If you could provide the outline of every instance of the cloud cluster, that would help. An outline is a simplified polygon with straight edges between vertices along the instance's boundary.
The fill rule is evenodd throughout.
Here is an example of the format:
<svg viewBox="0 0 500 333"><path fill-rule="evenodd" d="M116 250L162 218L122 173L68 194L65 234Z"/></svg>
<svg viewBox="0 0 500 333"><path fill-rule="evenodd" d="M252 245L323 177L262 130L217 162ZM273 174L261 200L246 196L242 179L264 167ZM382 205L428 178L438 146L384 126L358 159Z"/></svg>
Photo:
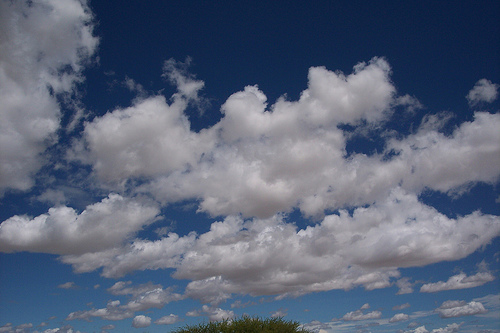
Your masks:
<svg viewBox="0 0 500 333"><path fill-rule="evenodd" d="M66 325L62 327L58 328L48 329L41 331L36 330L32 331L34 325L30 323L13 326L10 322L0 327L0 333L31 333L29 332L38 333L82 333L77 330L75 331L71 325ZM37 327L47 326L42 324Z"/></svg>
<svg viewBox="0 0 500 333"><path fill-rule="evenodd" d="M381 318L382 314L380 311L373 311L365 313L364 310L366 310L370 308L369 304L364 304L361 308L355 311L349 312L344 315L341 319L345 321L353 321L370 320L377 319Z"/></svg>
<svg viewBox="0 0 500 333"><path fill-rule="evenodd" d="M194 310L187 313L186 315L192 317L205 315L208 316L209 320L212 321L218 321L235 318L235 316L234 312L230 310L226 310L216 307L205 305L204 304L200 310Z"/></svg>
<svg viewBox="0 0 500 333"><path fill-rule="evenodd" d="M412 330L405 331L402 333L454 333L459 332L459 328L463 325L461 324L452 323L443 328L433 329L432 331L428 331L425 327L426 326L420 326Z"/></svg>
<svg viewBox="0 0 500 333"><path fill-rule="evenodd" d="M96 50L98 39L92 35L93 25L93 17L85 1L71 0L48 0L42 2L20 1L0 1L0 8L0 81L0 150L0 196L8 189L26 190L33 186L33 176L44 163L43 153L48 146L56 142L56 133L60 126L61 110L57 96L73 94L75 90L75 85L83 80L82 70Z"/></svg>
<svg viewBox="0 0 500 333"><path fill-rule="evenodd" d="M112 294L117 295L131 295L131 299L127 303L122 305L119 300L109 301L106 308L94 309L72 312L67 316L66 320L85 320L90 321L92 318L97 317L107 320L111 320L115 321L134 317L134 312L144 311L153 308L160 308L169 303L183 299L182 295L175 293L169 288L163 288L159 285L154 285L150 283L136 286L130 286L131 282L127 282L119 281L107 290ZM146 323L148 319L136 316L137 325L141 325ZM151 318L149 318L149 326Z"/></svg>
<svg viewBox="0 0 500 333"><path fill-rule="evenodd" d="M264 93L253 85L230 96L222 106L223 118L215 125L197 132L192 131L184 111L190 101L197 99L197 91L204 85L189 75L180 80L180 72L175 70L176 62L169 64L170 71L166 75L175 76L179 92L172 97L173 102L169 105L163 96L153 96L135 101L129 108L115 110L86 124L84 134L85 149L80 153L102 181L120 184L131 178L149 179L137 191L151 194L163 204L189 199L199 199L199 210L215 215L242 214L246 216L269 217L276 213L298 207L304 214L316 216L329 209L370 204L385 197L394 187L401 186L405 189L418 193L427 188L447 193L472 182L495 183L498 179L500 158L499 135L500 118L498 114L476 112L474 121L462 123L449 137L439 131L438 115L426 117L418 130L407 137L386 135L379 138L386 141L383 152L371 155L347 153L346 147L352 135L344 126L356 127L359 133L382 124L392 116L395 106L402 103L390 81L390 67L383 58L374 58L369 62L356 65L353 73L347 76L321 67L310 69L308 89L303 91L298 101L288 101L282 98L269 107Z"/></svg>
<svg viewBox="0 0 500 333"><path fill-rule="evenodd" d="M437 312L441 318L448 318L466 316L480 314L487 312L482 303L474 301L467 303L464 301L445 301L440 307L436 309L436 313Z"/></svg>
<svg viewBox="0 0 500 333"><path fill-rule="evenodd" d="M420 292L437 292L447 290L451 290L471 288L483 285L484 284L492 281L496 278L489 272L480 272L472 276L468 276L463 273L458 274L449 278L447 282L439 281L441 282L431 283L425 284L421 287Z"/></svg>
<svg viewBox="0 0 500 333"><path fill-rule="evenodd" d="M337 214L327 215L320 223L300 230L283 215L277 215L268 219L244 219L240 217L228 217L211 225L210 231L200 235L193 233L181 237L174 233L155 241L135 240L130 244L95 253L63 256L61 261L73 265L76 271L83 272L103 267L103 276L118 277L135 270L173 268L175 278L192 280L185 289L189 297L216 304L229 298L234 293L247 293L255 295L276 294L297 294L335 289L349 289L360 285L370 290L390 286L392 278L399 278L399 273L394 267L421 266L445 260L455 260L465 257L488 242L500 232L498 217L476 213L452 219L421 203L416 196L398 188L384 201L368 207L357 208L351 213L342 210Z"/></svg>
<svg viewBox="0 0 500 333"><path fill-rule="evenodd" d="M194 132L185 111L191 105L203 105L200 92L205 83L186 71L190 62L165 61L163 76L178 88L174 96L149 95L130 78L127 85L141 95L128 107L114 109L85 123L67 157L83 168L92 168L92 187L113 192L99 202L87 206L82 212L59 204L38 217L13 216L0 224L0 252L28 251L58 254L79 273L102 269L103 277L118 278L136 270L172 269L174 278L190 280L184 295L212 304L200 311L215 319L232 315L215 306L236 293L283 296L362 286L368 290L391 286L397 278L401 293L412 292L412 284L400 275L398 267L411 267L464 258L500 235L500 217L476 212L452 218L419 201L419 195L427 189L455 195L477 182L495 184L500 176L500 113L475 112L473 119L457 126L449 135L440 130L445 115L426 116L412 132L382 129L397 113L422 107L416 99L398 94L391 80L391 68L387 60L377 57L355 65L350 75L315 66L309 69L307 87L295 102L282 97L270 106L259 86L248 86L230 96L221 107L221 119L213 126ZM62 118L57 96L73 92L84 65L96 50L97 39L92 36L92 17L84 2L48 0L42 3L1 1L0 23L3 30L0 58L0 134L0 166L0 191L10 188L24 190L32 186L32 174L42 166L41 154L54 140ZM207 233L180 235L171 232L155 240L137 238L138 232L159 219L162 207L186 200L195 201L199 210L218 218ZM162 305L181 297L157 286L144 285L142 291L123 284L115 285L109 292L134 297L125 305L110 300L106 308L75 312L68 319L88 319L95 317L113 320L133 317L135 312ZM422 292L476 286L491 280L491 276L480 272L474 276L455 276L451 280L422 286ZM468 95L469 102L491 102L496 98L497 85L481 79ZM381 141L380 150L365 154L347 146L358 136ZM296 209L316 223L299 229L286 213ZM39 197L45 201L64 202L64 193L46 192ZM347 313L345 321L378 316L377 310L369 313Z"/></svg>

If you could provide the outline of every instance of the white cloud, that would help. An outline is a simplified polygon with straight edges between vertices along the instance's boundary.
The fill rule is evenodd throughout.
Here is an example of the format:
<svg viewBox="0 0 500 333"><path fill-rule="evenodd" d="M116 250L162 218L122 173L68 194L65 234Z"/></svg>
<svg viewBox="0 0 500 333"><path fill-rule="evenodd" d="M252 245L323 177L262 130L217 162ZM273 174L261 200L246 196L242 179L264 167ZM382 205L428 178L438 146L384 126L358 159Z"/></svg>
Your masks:
<svg viewBox="0 0 500 333"><path fill-rule="evenodd" d="M358 310L346 313L341 319L345 321L357 321L366 320L377 319L381 318L382 314L380 311L372 311L364 314L364 310L366 310L370 308L369 304L367 303L366 303Z"/></svg>
<svg viewBox="0 0 500 333"><path fill-rule="evenodd" d="M103 266L102 276L117 278L136 270L159 269L172 268L177 267L183 259L183 255L194 245L197 235L193 232L186 236L180 237L174 233L170 233L168 236L156 241L141 240L137 239L130 244L117 248L113 248L100 252L86 253L82 255L66 255L60 259L67 264L72 264L76 272L80 273L93 271Z"/></svg>
<svg viewBox="0 0 500 333"><path fill-rule="evenodd" d="M33 186L33 176L45 162L43 155L45 149L56 141L56 132L60 127L61 109L56 96L63 94L73 94L76 83L81 81L83 67L96 50L98 39L92 36L93 19L85 1L67 0L49 0L41 2L15 1L0 1L0 29L2 33L0 40L0 87L0 152L0 196L7 189L26 190Z"/></svg>
<svg viewBox="0 0 500 333"><path fill-rule="evenodd" d="M200 199L200 209L214 215L228 215L241 213L245 216L268 217L277 212L289 210L297 205L305 215L320 215L327 209L370 204L387 196L393 188L400 186L417 194L428 188L448 193L472 182L492 183L498 181L500 158L500 135L497 130L500 125L500 115L477 112L473 121L463 123L449 136L439 133L435 120L427 117L417 132L407 137L389 138L383 152L370 156L355 154L346 159L346 145L350 136L338 127L341 106L324 111L321 106L323 95L312 90L321 90L318 82L310 82L308 90L304 91L300 100L293 102L281 99L268 108L265 94L253 85L230 96L222 108L224 116L220 122L204 132L207 143L195 155L199 158L198 162L174 172L166 171L156 172L157 177L139 190L153 193L159 201L168 202L196 198ZM334 85L325 89L340 89L339 94L356 94L345 87L339 88L328 79L321 80L314 74L310 80ZM381 69L373 64L355 71L354 76ZM389 84L382 74L377 82L368 80L371 84L383 86ZM326 77L340 75L321 69L320 73ZM389 113L391 103L387 102L384 106ZM113 142L123 142L118 135ZM362 103L375 102L376 97ZM353 118L357 111L351 109ZM352 120L366 119L361 116ZM387 154L394 154L389 160ZM93 165L99 171L100 165ZM116 174L117 170L109 169Z"/></svg>
<svg viewBox="0 0 500 333"><path fill-rule="evenodd" d="M73 265L77 272L91 271L103 266L103 275L109 277L119 277L135 270L173 268L175 278L192 280L186 288L186 295L215 305L229 298L232 294L247 293L254 295L294 295L334 289L348 289L362 285L368 290L389 287L392 279L400 277L396 267L421 266L446 260L456 260L465 257L491 241L500 231L498 217L474 213L455 219L451 219L418 201L417 196L397 188L386 200L368 207L358 208L351 213L341 210L338 214L328 215L319 223L300 230L291 221L287 223L283 215L277 215L272 218L245 220L240 217L227 217L222 221L213 223L209 232L199 235L194 233L181 237L173 233L157 241L135 240L130 244L101 252L63 257L62 261Z"/></svg>
<svg viewBox="0 0 500 333"><path fill-rule="evenodd" d="M457 274L451 277L445 282L442 281L434 283L430 283L422 285L420 292L437 292L447 290L451 290L471 288L477 287L492 281L496 278L489 272L480 272L472 276L468 276L464 273Z"/></svg>
<svg viewBox="0 0 500 333"><path fill-rule="evenodd" d="M493 83L489 80L485 79L481 79L476 82L475 86L471 89L466 97L472 107L473 106L481 102L485 102L490 103L494 101L497 98L499 85Z"/></svg>
<svg viewBox="0 0 500 333"><path fill-rule="evenodd" d="M426 326L419 326L412 330L405 331L405 333L429 333L429 331L424 327Z"/></svg>
<svg viewBox="0 0 500 333"><path fill-rule="evenodd" d="M453 323L448 325L444 328L440 328L434 329L433 330L429 332L425 327L426 326L420 326L412 330L408 330L403 332L406 333L452 333L459 332L459 330L463 323L459 324Z"/></svg>
<svg viewBox="0 0 500 333"><path fill-rule="evenodd" d="M444 328L434 329L430 332L433 333L454 333L459 332L459 330L463 323L459 324L453 323L448 325Z"/></svg>
<svg viewBox="0 0 500 333"><path fill-rule="evenodd" d="M365 320L378 319L382 316L380 311L374 311L364 314L362 311L358 310L356 311L347 313L341 318L346 321L354 321Z"/></svg>
<svg viewBox="0 0 500 333"><path fill-rule="evenodd" d="M214 141L211 137L213 133L205 130L199 133L191 132L189 122L186 116L182 113L186 105L183 99L176 100L169 106L163 96L155 96L142 100L136 101L134 106L124 109L119 109L97 118L86 125L84 134L90 150L87 159L93 164L95 172L105 181L116 181L131 177L154 176L183 170L196 163L202 154L211 149ZM78 152L79 157L83 158L86 152Z"/></svg>
<svg viewBox="0 0 500 333"><path fill-rule="evenodd" d="M149 327L151 323L151 318L143 315L137 315L139 316L135 316L132 323L132 327L136 328L140 328Z"/></svg>
<svg viewBox="0 0 500 333"><path fill-rule="evenodd" d="M410 282L410 279L405 277L406 278L402 278L397 281L396 284L399 289L397 293L398 295L403 294L408 294L413 292L413 283Z"/></svg>
<svg viewBox="0 0 500 333"><path fill-rule="evenodd" d="M174 324L180 321L181 320L178 315L171 314L167 316L164 316L155 321L154 323L160 325L167 325Z"/></svg>
<svg viewBox="0 0 500 333"><path fill-rule="evenodd" d="M80 214L70 207L62 206L50 208L47 214L43 214L32 219L27 216L13 216L0 224L0 250L4 252L25 251L61 254L77 254L97 252L119 245L125 240L146 225L153 222L159 211L154 203L126 198L116 194L112 194L98 203L90 205Z"/></svg>
<svg viewBox="0 0 500 333"><path fill-rule="evenodd" d="M368 290L389 287L399 276L398 267L411 267L464 258L500 234L499 217L476 212L452 219L419 201L419 195L425 188L452 194L472 182L496 183L500 172L500 114L476 113L473 121L463 123L448 137L439 131L443 118L427 117L413 134L406 136L383 134L386 145L382 152L369 155L354 152L348 155L346 147L351 135L341 124L348 124L361 133L381 125L391 114L395 105L417 105L409 99L397 97L390 79L390 67L384 59L374 58L369 62L356 65L352 74L346 75L319 67L310 69L308 87L297 102L282 98L269 107L266 95L255 86L249 86L229 97L222 107L223 118L213 127L193 132L185 112L187 105L198 100L203 83L187 72L184 64L170 60L165 63L165 77L177 85L177 92L168 103L164 96L140 97L129 107L112 111L87 123L80 144L83 161L92 165L97 180L104 181L106 189L115 186L135 194L153 195L159 204L113 195L79 213L70 207L58 206L37 217L14 216L0 225L0 251L36 251L62 254L61 261L73 265L76 272L88 272L102 268L102 276L116 278L137 270L172 268L174 277L191 280L185 294L214 306L236 294L295 296L305 293L362 286ZM194 232L184 236L170 233L158 240L134 239L140 229L153 222L159 213L159 206L186 199L199 200L199 210L226 217L212 224L210 231L199 235ZM319 222L301 230L282 213L296 207L307 216L316 216ZM77 313L82 318L130 315L135 309L120 306ZM411 292L412 284L405 278L396 281L401 293ZM127 286L118 286L117 292L126 293ZM47 193L47 199L57 199L56 193ZM324 216L327 210L339 213Z"/></svg>
<svg viewBox="0 0 500 333"><path fill-rule="evenodd" d="M44 330L43 333L82 333L78 330L75 331L72 326L68 325L65 325L65 326L58 328Z"/></svg>
<svg viewBox="0 0 500 333"><path fill-rule="evenodd" d="M122 305L118 300L108 302L106 308L95 309L73 312L68 315L66 320L90 320L94 317L99 317L108 320L120 320L133 317L135 312L141 311L145 311L152 308L161 308L165 305L171 302L183 299L182 295L175 293L169 288L163 289L161 285L155 285L151 283L143 284L136 286L131 286L131 282L125 282L119 281L107 290L114 295L132 295L132 298L126 303Z"/></svg>
<svg viewBox="0 0 500 333"><path fill-rule="evenodd" d="M389 321L389 323L399 322L403 321L407 321L409 319L409 315L402 313L397 313L399 314L395 314Z"/></svg>
<svg viewBox="0 0 500 333"><path fill-rule="evenodd" d="M216 307L212 307L204 304L200 310L189 311L191 312L186 313L186 316L192 316L190 317L198 316L207 315L210 321L219 321L227 319L231 319L235 317L235 316L234 312L230 310L226 310Z"/></svg>
<svg viewBox="0 0 500 333"><path fill-rule="evenodd" d="M480 182L493 183L498 181L500 160L500 133L496 130L500 125L500 114L492 114L481 112L476 112L474 121L462 123L449 137L434 130L428 130L424 123L417 133L401 140L390 140L386 150L392 149L400 154L386 165L380 165L384 172L393 172L399 175L405 189L418 192L425 188L428 188L446 193L456 189L471 182Z"/></svg>
<svg viewBox="0 0 500 333"><path fill-rule="evenodd" d="M441 318L446 318L466 316L479 314L486 313L487 311L482 304L482 303L474 301L467 303L463 301L445 301L440 307L435 310Z"/></svg>

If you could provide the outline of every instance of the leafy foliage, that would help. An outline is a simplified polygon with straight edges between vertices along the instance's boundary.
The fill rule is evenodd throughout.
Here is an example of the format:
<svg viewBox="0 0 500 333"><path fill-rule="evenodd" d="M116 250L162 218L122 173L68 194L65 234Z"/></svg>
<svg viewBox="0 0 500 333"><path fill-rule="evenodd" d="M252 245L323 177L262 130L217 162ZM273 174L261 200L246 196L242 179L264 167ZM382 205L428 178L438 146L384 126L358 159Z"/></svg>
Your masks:
<svg viewBox="0 0 500 333"><path fill-rule="evenodd" d="M270 318L264 319L253 317L243 316L242 318L233 320L226 320L218 322L203 323L198 325L186 326L175 331L172 333L309 333L311 332L300 327L300 323L293 321L287 321L280 318Z"/></svg>

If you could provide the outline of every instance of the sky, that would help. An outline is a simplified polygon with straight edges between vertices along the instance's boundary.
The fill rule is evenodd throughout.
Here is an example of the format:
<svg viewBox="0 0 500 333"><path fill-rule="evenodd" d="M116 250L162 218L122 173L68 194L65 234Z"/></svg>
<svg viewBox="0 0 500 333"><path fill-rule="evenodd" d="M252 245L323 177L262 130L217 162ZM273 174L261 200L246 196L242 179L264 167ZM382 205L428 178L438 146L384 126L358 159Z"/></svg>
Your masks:
<svg viewBox="0 0 500 333"><path fill-rule="evenodd" d="M500 30L498 1L170 1L0 0L0 332L171 332L182 326L243 316L276 317L297 321L312 332L390 332L403 333L500 332L500 100Z"/></svg>

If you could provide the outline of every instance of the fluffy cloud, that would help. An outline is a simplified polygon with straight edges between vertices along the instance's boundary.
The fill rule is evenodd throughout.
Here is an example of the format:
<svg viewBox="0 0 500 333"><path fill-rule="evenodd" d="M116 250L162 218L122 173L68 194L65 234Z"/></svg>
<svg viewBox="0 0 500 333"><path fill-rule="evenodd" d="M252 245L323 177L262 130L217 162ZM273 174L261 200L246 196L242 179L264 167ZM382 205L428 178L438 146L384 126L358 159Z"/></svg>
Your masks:
<svg viewBox="0 0 500 333"><path fill-rule="evenodd" d="M71 325L65 325L65 326L58 328L44 330L43 333L81 333L79 330L75 331Z"/></svg>
<svg viewBox="0 0 500 333"><path fill-rule="evenodd" d="M349 321L369 320L372 319L379 319L382 315L380 311L374 311L364 314L361 310L357 310L357 311L346 313L342 318L342 320Z"/></svg>
<svg viewBox="0 0 500 333"><path fill-rule="evenodd" d="M178 87L170 102L160 95L137 98L130 107L114 110L85 124L80 148L81 161L90 164L98 180L134 196L134 200L115 193L79 214L70 207L58 206L37 217L14 216L0 225L0 251L35 251L62 254L61 261L73 265L76 272L88 272L102 268L102 276L116 278L137 270L173 268L175 278L191 280L184 294L215 306L236 293L287 296L334 289L347 289L362 286L368 290L389 287L399 276L398 267L411 267L464 258L500 234L499 217L477 212L452 219L418 200L425 188L452 194L475 182L496 183L500 173L500 114L476 112L472 121L462 123L448 136L439 131L444 116L425 117L420 126L408 136L381 133L376 129L392 116L395 106L410 103L398 96L390 80L390 66L383 58L374 58L369 62L356 65L352 74L346 75L319 67L309 69L308 87L296 102L282 98L269 107L266 95L255 86L249 86L229 97L221 108L223 116L217 124L197 132L192 131L185 111L189 103L197 103L203 83L187 72L187 65L170 60L165 63L164 76ZM199 211L225 216L211 225L210 231L199 235L193 232L183 237L171 232L157 240L133 239L141 228L153 222L159 213L159 206L183 200L197 200ZM386 144L379 152L367 155L346 149L354 133L373 133ZM135 310L124 305L74 315L86 318L130 315ZM297 206L305 216L314 216L318 223L299 230L285 213ZM412 284L404 278L397 281L401 293L411 292ZM138 199L137 194L154 197L158 203ZM111 292L129 293L124 285Z"/></svg>
<svg viewBox="0 0 500 333"><path fill-rule="evenodd" d="M445 328L433 329L431 333L454 333L459 332L459 330L462 325L463 324L459 324L454 323L447 325Z"/></svg>
<svg viewBox="0 0 500 333"><path fill-rule="evenodd" d="M0 224L0 251L6 252L21 251L42 252L60 254L77 254L97 252L121 244L124 240L133 235L145 225L153 222L159 211L155 204L145 201L136 200L123 197L117 194L112 194L98 203L92 204L79 214L73 208L62 206L49 209L48 213L32 218L25 216L13 216Z"/></svg>
<svg viewBox="0 0 500 333"><path fill-rule="evenodd" d="M411 283L409 278L400 278L396 283L396 284L399 289L397 293L398 295L403 294L408 294L413 292L413 283Z"/></svg>
<svg viewBox="0 0 500 333"><path fill-rule="evenodd" d="M489 80L485 79L480 79L475 85L469 92L466 97L469 102L469 104L473 106L481 102L486 102L491 103L497 98L499 85L493 83Z"/></svg>
<svg viewBox="0 0 500 333"><path fill-rule="evenodd" d="M139 101L129 108L116 110L101 117L86 125L84 134L90 149L88 159L93 163L95 172L105 181L114 181L131 177L145 177L185 170L191 165L196 163L204 152L210 150L214 140L210 138L213 132L205 131L198 133L191 132L187 118L182 112L186 105L184 99L177 100L169 106L163 96L156 96Z"/></svg>
<svg viewBox="0 0 500 333"><path fill-rule="evenodd" d="M401 321L405 321L409 319L409 316L407 314L401 313L397 313L399 314L395 314L389 321L389 323L399 322Z"/></svg>
<svg viewBox="0 0 500 333"><path fill-rule="evenodd" d="M445 301L440 307L435 310L441 318L446 318L466 316L480 314L487 312L482 303L474 301L467 303L464 301Z"/></svg>
<svg viewBox="0 0 500 333"><path fill-rule="evenodd" d="M462 123L449 137L434 130L428 130L424 122L417 133L402 140L389 140L387 150L391 149L399 155L381 169L387 172L391 171L399 174L404 188L417 192L423 189L428 188L446 193L470 182L480 182L493 183L498 181L500 157L500 134L496 129L500 124L500 114L491 114L483 112L476 112L474 121Z"/></svg>
<svg viewBox="0 0 500 333"><path fill-rule="evenodd" d="M137 328L142 328L150 326L151 322L151 318L143 315L139 315L133 318L132 327Z"/></svg>
<svg viewBox="0 0 500 333"><path fill-rule="evenodd" d="M153 308L161 308L165 305L171 302L181 300L183 296L174 292L169 288L163 289L161 285L154 285L150 283L135 286L131 286L130 282L119 281L107 290L112 294L117 295L130 295L133 297L125 304L121 305L121 302L117 300L108 302L106 308L95 309L73 312L68 315L66 320L90 320L94 317L99 317L108 320L120 320L133 317L135 312L147 310Z"/></svg>
<svg viewBox="0 0 500 333"><path fill-rule="evenodd" d="M383 58L374 58L370 62L357 64L349 76L320 67L310 69L308 87L297 102L281 98L274 104L268 107L266 95L254 85L230 96L221 108L224 117L216 124L199 132L191 131L184 111L190 99L195 99L203 84L184 71L175 70L178 63L170 61L168 74L179 88L170 106L161 95L138 100L129 108L113 111L86 124L84 139L87 150L82 151L101 180L117 182L136 177L145 177L150 181L135 189L141 192L151 193L162 203L199 198L199 209L214 215L241 214L263 218L298 206L304 214L319 216L327 209L370 204L385 197L396 187L401 186L406 190L418 193L427 188L444 192L452 191L472 182L492 183L498 181L500 158L500 135L497 130L500 125L500 115L477 112L473 121L462 123L449 137L439 132L439 116L425 117L419 129L408 137L385 135L379 139L386 141L385 150L370 156L354 153L347 155L346 146L353 134L344 128L349 125L361 133L380 125L392 115L394 106L402 104L390 80L390 66Z"/></svg>
<svg viewBox="0 0 500 333"><path fill-rule="evenodd" d="M30 332L33 325L32 323L28 323L22 324L15 326L12 325L12 323L8 323L0 327L0 333L28 333Z"/></svg>
<svg viewBox="0 0 500 333"><path fill-rule="evenodd" d="M346 313L341 319L345 321L359 321L364 320L377 319L381 318L382 314L380 311L372 311L364 314L364 310L366 310L370 308L369 304L367 303L366 303L358 310Z"/></svg>
<svg viewBox="0 0 500 333"><path fill-rule="evenodd" d="M425 284L421 287L420 292L437 292L447 290L463 289L476 287L492 281L496 278L489 272L480 272L472 276L468 276L464 273L457 274L449 278L447 282L439 281L441 282L431 283Z"/></svg>
<svg viewBox="0 0 500 333"><path fill-rule="evenodd" d="M426 326L421 326L416 328L413 330L406 331L403 333L454 333L459 332L459 330L462 325L463 324L459 324L453 323L448 325L444 328L433 329L433 330L429 332L425 327Z"/></svg>
<svg viewBox="0 0 500 333"><path fill-rule="evenodd" d="M174 324L180 321L181 320L178 315L171 314L170 315L162 317L155 321L154 323L160 325L167 325Z"/></svg>
<svg viewBox="0 0 500 333"><path fill-rule="evenodd" d="M110 277L118 277L135 270L167 268L174 268L174 278L191 280L186 289L186 295L208 303L217 304L229 298L235 293L247 293L255 295L280 294L298 294L335 289L349 289L361 285L369 290L391 286L391 279L400 277L396 267L421 266L445 260L455 260L463 258L489 242L500 233L500 223L497 217L476 212L456 219L452 219L419 202L416 195L407 193L401 189L395 189L387 199L371 206L354 209L351 213L341 210L338 214L328 215L318 224L298 230L295 224L286 221L286 216L280 214L268 219L256 219L246 220L239 217L228 217L211 225L211 230L198 236L194 233L181 237L173 233L157 241L134 240L131 244L92 254L64 256L62 261L73 265L76 271L83 272L103 267L103 275Z"/></svg>
<svg viewBox="0 0 500 333"><path fill-rule="evenodd" d="M173 104L168 105L162 96L146 98L123 110L116 110L87 124L85 130L88 161L102 180L118 181L132 177L156 177L148 186L142 186L141 191L152 191L160 201L168 202L192 198L201 198L200 209L215 215L242 213L248 216L268 217L279 211L289 209L302 199L304 191L326 180L331 172L336 172L344 165L345 139L337 125L342 123L357 124L363 121L374 122L384 119L391 111L395 89L389 81L390 67L384 59L374 58L369 64L357 64L352 75L347 76L320 68L311 68L309 76L309 88L303 92L299 101L291 103L281 98L270 110L266 109L266 96L255 86L246 87L244 91L233 94L222 107L223 119L216 125L197 133L190 131L187 119L183 111L190 99L186 98L203 85L181 71L171 70L170 75L178 86L179 93L173 95ZM308 179L322 174L321 179ZM166 67L175 68L173 63Z"/></svg>
<svg viewBox="0 0 500 333"><path fill-rule="evenodd" d="M233 311L221 309L221 308L209 306L207 305L203 305L201 309L188 312L186 315L191 317L204 315L208 316L209 320L212 321L219 321L227 319L231 319L235 317L235 315Z"/></svg>
<svg viewBox="0 0 500 333"><path fill-rule="evenodd" d="M98 40L92 36L92 16L85 1L67 0L49 0L41 2L21 1L0 1L0 29L2 33L0 40L0 92L0 152L0 196L7 189L28 190L33 184L32 176L44 163L43 153L47 147L56 141L56 132L60 127L61 110L57 97L63 94L72 94L76 84L82 80L81 73L85 64L96 50Z"/></svg>

